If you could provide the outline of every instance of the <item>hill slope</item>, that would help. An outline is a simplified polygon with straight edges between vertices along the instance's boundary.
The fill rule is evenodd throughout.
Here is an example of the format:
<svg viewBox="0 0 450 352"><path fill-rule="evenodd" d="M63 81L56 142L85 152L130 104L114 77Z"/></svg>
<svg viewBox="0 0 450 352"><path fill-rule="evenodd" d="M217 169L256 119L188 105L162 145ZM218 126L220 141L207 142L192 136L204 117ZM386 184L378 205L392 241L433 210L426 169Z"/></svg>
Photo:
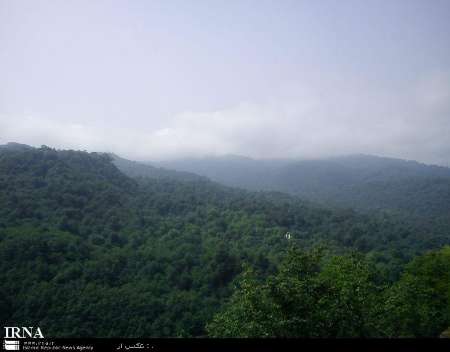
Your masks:
<svg viewBox="0 0 450 352"><path fill-rule="evenodd" d="M335 211L317 208L294 197L279 193L254 193L228 188L203 179L182 182L161 178L130 179L117 169L108 155L73 151L59 151L46 147L36 149L0 150L0 308L1 320L14 326L25 321L31 325L46 327L46 336L123 336L127 337L158 336L199 336L205 334L205 325L231 295L236 277L240 274L244 263L258 268L264 275L273 273L290 244L305 248L325 242L338 253L346 248L357 248L373 259L379 269L394 278L408 259L419 253L449 243L449 239L414 230L396 219L387 216L371 217L348 211ZM291 239L286 240L285 233L290 231Z"/></svg>
<svg viewBox="0 0 450 352"><path fill-rule="evenodd" d="M227 185L254 190L271 190L284 192L329 206L350 207L361 211L384 210L396 212L417 223L444 222L445 226L450 225L450 168L426 165L411 161L362 155L354 155L318 160L290 161L268 161L239 158L221 158L191 159L167 162L158 164L178 170L183 170L200 174Z"/></svg>
<svg viewBox="0 0 450 352"><path fill-rule="evenodd" d="M129 160L118 156L114 154L108 154L112 159L112 161L117 168L130 177L145 177L157 179L168 179L178 181L193 181L200 180L205 178L196 174L188 172L171 170L163 168L158 167L154 167L150 165Z"/></svg>

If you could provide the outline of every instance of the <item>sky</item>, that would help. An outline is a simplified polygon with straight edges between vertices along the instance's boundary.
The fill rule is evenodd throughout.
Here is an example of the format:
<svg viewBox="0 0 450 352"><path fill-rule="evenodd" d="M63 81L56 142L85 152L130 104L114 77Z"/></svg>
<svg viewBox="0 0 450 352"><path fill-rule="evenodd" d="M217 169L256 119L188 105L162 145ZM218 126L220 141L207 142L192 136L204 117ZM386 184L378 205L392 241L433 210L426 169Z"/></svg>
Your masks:
<svg viewBox="0 0 450 352"><path fill-rule="evenodd" d="M309 1L267 0L100 1L44 1L0 0L0 144L12 141L38 146L116 153L135 160L158 160L194 156L235 154L259 158L315 158L357 153L371 154L418 160L427 163L450 166L450 0L314 0Z"/></svg>

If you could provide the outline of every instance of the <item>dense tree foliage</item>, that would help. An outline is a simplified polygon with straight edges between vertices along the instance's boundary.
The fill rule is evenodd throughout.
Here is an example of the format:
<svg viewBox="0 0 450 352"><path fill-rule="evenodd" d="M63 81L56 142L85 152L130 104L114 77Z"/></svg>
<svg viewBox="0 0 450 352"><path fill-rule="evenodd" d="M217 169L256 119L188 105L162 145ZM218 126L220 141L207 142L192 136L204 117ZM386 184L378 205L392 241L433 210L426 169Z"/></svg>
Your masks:
<svg viewBox="0 0 450 352"><path fill-rule="evenodd" d="M108 155L73 151L59 151L46 147L39 148L11 147L0 150L0 319L11 326L24 324L43 327L47 336L202 336L206 334L205 326L233 293L235 282L246 266L255 268L263 279L271 276L271 290L280 290L279 298L284 299L283 277L272 276L279 271L289 276L289 265L278 267L289 246L309 249L325 243L329 249L330 264L320 271L320 279L329 295L311 297L294 287L285 289L313 301L319 299L324 309L321 316L311 315L306 324L317 324L320 319L343 322L327 332L325 336L368 335L372 328L372 319L357 329L355 324L342 318L343 311L324 311L337 304L332 298L350 292L378 292L379 283L368 278L356 287L346 285L353 278L362 279L368 268L374 269L393 290L389 303L400 309L398 301L411 294L407 289L410 281L399 277L405 264L416 255L445 244L446 239L438 239L386 214L377 216L360 215L352 211L323 209L282 193L254 193L225 187L202 178L184 176L131 178L119 171ZM414 335L431 335L448 319L443 315L441 320L425 321ZM360 260L336 256L345 252L347 247L359 250L374 266L359 266ZM349 303L363 319L370 319L378 312L367 312L359 300L366 297L361 293ZM406 335L414 315L394 320ZM284 323L288 327L296 326L295 320L288 320L275 328L282 334ZM435 283L430 270L430 279L423 284L425 290ZM427 317L437 307L430 305L422 315ZM399 313L411 311L406 305ZM378 293L371 296L375 300L381 297ZM290 241L284 236L288 231L291 235ZM310 280L317 282L313 273Z"/></svg>
<svg viewBox="0 0 450 352"><path fill-rule="evenodd" d="M155 167L150 165L129 160L122 158L117 155L113 154L108 154L112 159L113 163L123 172L127 175L131 177L146 177L156 179L162 179L180 181L193 181L206 180L206 178L193 173L172 170L159 167Z"/></svg>
<svg viewBox="0 0 450 352"><path fill-rule="evenodd" d="M438 332L450 326L450 247L446 246L441 251L434 251L415 258L407 267L400 280L388 289L386 296L385 315L388 321L386 330L389 336L437 336Z"/></svg>
<svg viewBox="0 0 450 352"><path fill-rule="evenodd" d="M256 160L234 156L212 158L177 160L159 163L158 165L199 174L226 185L252 190L271 190L284 192L328 206L347 207L370 213L381 211L392 213L415 226L432 232L438 237L449 238L450 216L450 169L446 167L426 165L413 161L364 155L349 156L324 159L295 161L291 160Z"/></svg>
<svg viewBox="0 0 450 352"><path fill-rule="evenodd" d="M324 256L321 251L302 252L292 248L281 265L279 271L265 280L258 279L257 275L250 268L243 273L239 282L239 288L224 307L207 326L209 334L216 337L425 337L436 337L450 325L450 247L447 246L440 251L432 252L417 258L409 265L399 281L390 286L362 255L354 254Z"/></svg>

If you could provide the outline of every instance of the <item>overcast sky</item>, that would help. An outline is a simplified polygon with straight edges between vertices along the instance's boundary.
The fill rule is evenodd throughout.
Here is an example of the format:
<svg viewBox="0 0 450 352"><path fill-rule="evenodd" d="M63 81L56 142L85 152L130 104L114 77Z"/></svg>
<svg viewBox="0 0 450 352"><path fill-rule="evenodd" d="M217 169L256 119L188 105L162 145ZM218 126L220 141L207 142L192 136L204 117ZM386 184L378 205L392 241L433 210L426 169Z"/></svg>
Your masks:
<svg viewBox="0 0 450 352"><path fill-rule="evenodd" d="M363 153L399 157L450 166L450 0L433 0L247 1L243 0L173 1L74 1L0 0L0 144L13 141L39 146L45 144L53 147L112 152L137 160L154 160L186 156L238 154L259 158L285 157L308 158L354 153Z"/></svg>

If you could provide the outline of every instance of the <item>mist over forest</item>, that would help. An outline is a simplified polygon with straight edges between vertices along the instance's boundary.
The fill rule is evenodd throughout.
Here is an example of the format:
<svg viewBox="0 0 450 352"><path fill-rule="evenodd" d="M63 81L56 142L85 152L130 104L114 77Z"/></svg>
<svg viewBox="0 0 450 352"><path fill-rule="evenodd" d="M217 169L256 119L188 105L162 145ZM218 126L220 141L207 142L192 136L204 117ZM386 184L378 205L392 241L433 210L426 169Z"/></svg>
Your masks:
<svg viewBox="0 0 450 352"><path fill-rule="evenodd" d="M444 0L344 1L203 1L44 1L0 0L0 319L4 327L39 327L47 338L192 338L214 342L221 338L436 338L450 335L450 3Z"/></svg>

